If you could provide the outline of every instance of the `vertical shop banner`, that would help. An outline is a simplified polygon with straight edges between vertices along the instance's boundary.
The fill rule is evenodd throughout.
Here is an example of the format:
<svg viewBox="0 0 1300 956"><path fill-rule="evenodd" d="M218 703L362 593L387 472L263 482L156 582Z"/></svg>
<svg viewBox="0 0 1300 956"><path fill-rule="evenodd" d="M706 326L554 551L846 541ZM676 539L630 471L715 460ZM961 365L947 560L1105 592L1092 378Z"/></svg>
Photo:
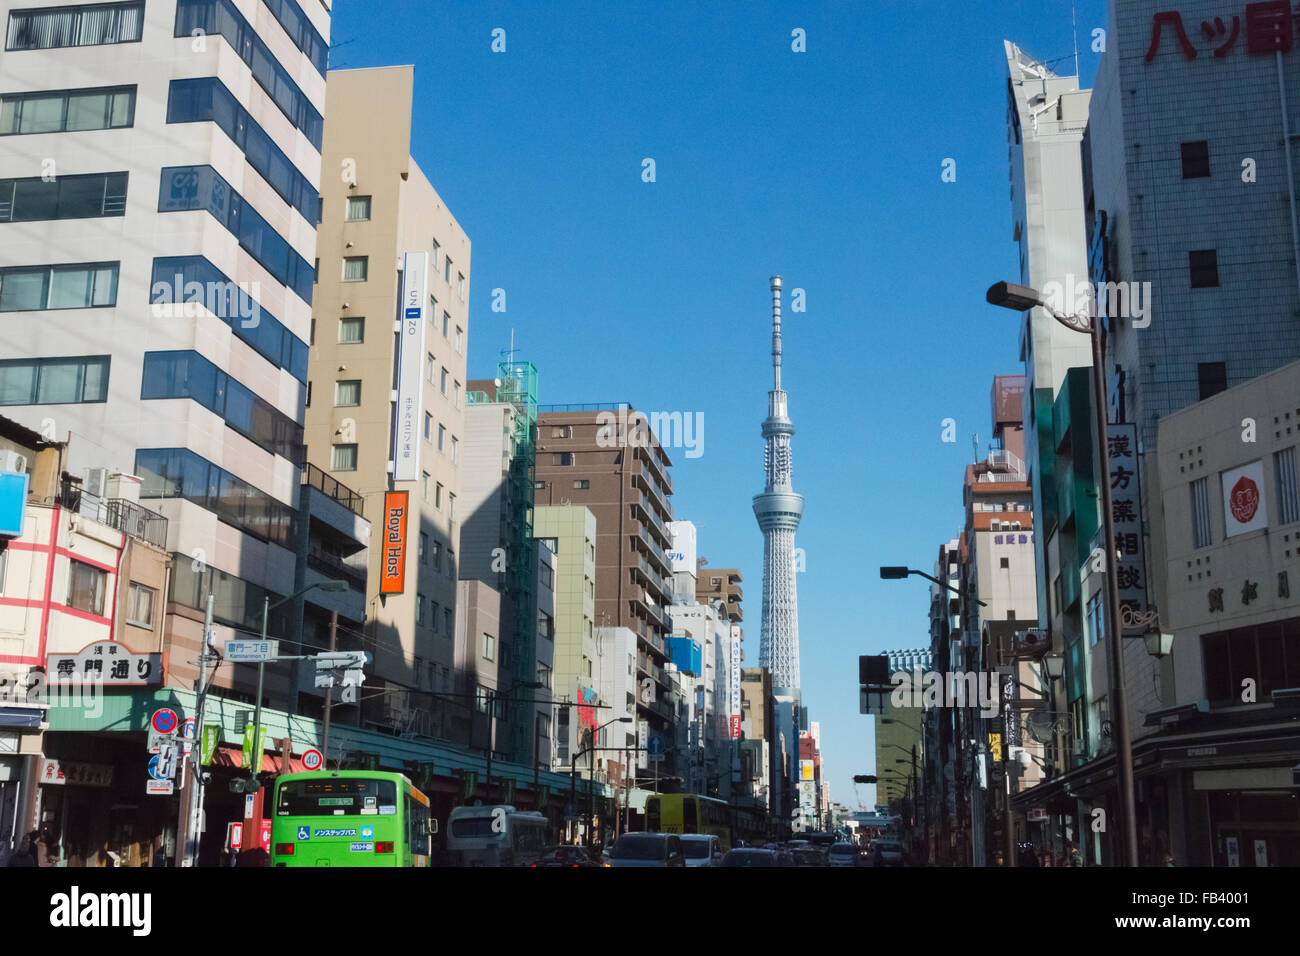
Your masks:
<svg viewBox="0 0 1300 956"><path fill-rule="evenodd" d="M380 588L380 594L396 594L404 592L405 572L405 561L407 549L409 492L403 491L386 492L384 511L384 523L382 529L382 558Z"/></svg>
<svg viewBox="0 0 1300 956"><path fill-rule="evenodd" d="M1117 572L1121 608L1128 607L1134 612L1145 612L1148 608L1139 466L1135 424L1108 424L1108 448L1110 460L1110 479L1115 540L1112 547L1118 556Z"/></svg>
<svg viewBox="0 0 1300 956"><path fill-rule="evenodd" d="M393 443L394 481L415 481L420 475L421 426L423 371L425 356L425 341L428 274L428 253L405 253L403 261L402 291L399 312L399 356L396 410Z"/></svg>

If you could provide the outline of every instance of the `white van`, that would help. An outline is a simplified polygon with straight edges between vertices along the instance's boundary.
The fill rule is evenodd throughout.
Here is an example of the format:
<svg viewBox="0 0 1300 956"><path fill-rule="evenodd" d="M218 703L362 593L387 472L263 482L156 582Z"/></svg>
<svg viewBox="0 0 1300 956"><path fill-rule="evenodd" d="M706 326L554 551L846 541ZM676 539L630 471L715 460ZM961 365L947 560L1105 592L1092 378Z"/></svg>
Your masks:
<svg viewBox="0 0 1300 956"><path fill-rule="evenodd" d="M446 836L446 846L455 865L496 867L529 866L549 844L548 835L549 823L543 814L535 811L518 811L512 806L497 806L455 807L449 815Z"/></svg>

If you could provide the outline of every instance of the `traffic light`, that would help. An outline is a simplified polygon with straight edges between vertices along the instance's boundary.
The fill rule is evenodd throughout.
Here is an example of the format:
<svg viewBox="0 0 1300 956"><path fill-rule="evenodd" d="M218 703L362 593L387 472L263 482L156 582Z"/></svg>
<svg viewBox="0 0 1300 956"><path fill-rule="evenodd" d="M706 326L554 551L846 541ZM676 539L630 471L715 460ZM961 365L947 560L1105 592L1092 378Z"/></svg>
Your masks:
<svg viewBox="0 0 1300 956"><path fill-rule="evenodd" d="M852 781L856 784L873 784L877 783L877 777L874 775L855 775Z"/></svg>

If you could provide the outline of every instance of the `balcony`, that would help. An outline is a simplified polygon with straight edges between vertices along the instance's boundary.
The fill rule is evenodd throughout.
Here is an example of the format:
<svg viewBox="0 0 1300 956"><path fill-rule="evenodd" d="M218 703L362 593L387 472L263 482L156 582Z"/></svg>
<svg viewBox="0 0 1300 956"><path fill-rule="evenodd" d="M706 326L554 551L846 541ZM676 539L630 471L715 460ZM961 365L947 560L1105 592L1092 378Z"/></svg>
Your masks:
<svg viewBox="0 0 1300 956"><path fill-rule="evenodd" d="M161 549L167 548L168 519L132 501L118 498L102 498L84 490L80 484L65 482L58 497L60 505L108 527Z"/></svg>
<svg viewBox="0 0 1300 956"><path fill-rule="evenodd" d="M665 513L671 514L671 508L658 482L644 464L639 466L639 475L642 480L642 484L650 491L654 499ZM634 472L634 478L638 476Z"/></svg>
<svg viewBox="0 0 1300 956"><path fill-rule="evenodd" d="M640 454L640 460L649 463L651 470L670 496L673 492L673 487L665 466L660 462L656 451L651 448L644 448Z"/></svg>
<svg viewBox="0 0 1300 956"><path fill-rule="evenodd" d="M310 486L320 491L360 517L364 517L363 511L364 499L357 493L330 476L314 464L308 463L302 471L301 484Z"/></svg>
<svg viewBox="0 0 1300 956"><path fill-rule="evenodd" d="M671 567L665 554L656 540L643 528L638 528L636 534L645 547L646 552L661 569L663 574L671 574Z"/></svg>
<svg viewBox="0 0 1300 956"><path fill-rule="evenodd" d="M667 546L672 547L672 536L665 524L659 517L656 511L644 493L639 493L638 498L633 500L633 504L639 507L647 519L648 523L657 530L662 540Z"/></svg>
<svg viewBox="0 0 1300 956"><path fill-rule="evenodd" d="M365 570L351 566L335 556L322 552L316 551L308 554L308 566L328 576L345 579L351 589L365 593L367 574Z"/></svg>

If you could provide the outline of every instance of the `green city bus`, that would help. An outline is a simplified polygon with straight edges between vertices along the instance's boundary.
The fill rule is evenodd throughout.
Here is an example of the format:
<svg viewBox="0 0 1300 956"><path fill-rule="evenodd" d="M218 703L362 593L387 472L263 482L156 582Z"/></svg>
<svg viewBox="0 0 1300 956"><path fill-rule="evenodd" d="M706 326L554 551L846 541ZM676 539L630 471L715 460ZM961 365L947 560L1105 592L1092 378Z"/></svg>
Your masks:
<svg viewBox="0 0 1300 956"><path fill-rule="evenodd" d="M431 836L436 830L436 821L432 821L428 798L400 773L355 770L306 772L283 775L276 781L272 830L272 865L282 867L400 867L429 866Z"/></svg>

